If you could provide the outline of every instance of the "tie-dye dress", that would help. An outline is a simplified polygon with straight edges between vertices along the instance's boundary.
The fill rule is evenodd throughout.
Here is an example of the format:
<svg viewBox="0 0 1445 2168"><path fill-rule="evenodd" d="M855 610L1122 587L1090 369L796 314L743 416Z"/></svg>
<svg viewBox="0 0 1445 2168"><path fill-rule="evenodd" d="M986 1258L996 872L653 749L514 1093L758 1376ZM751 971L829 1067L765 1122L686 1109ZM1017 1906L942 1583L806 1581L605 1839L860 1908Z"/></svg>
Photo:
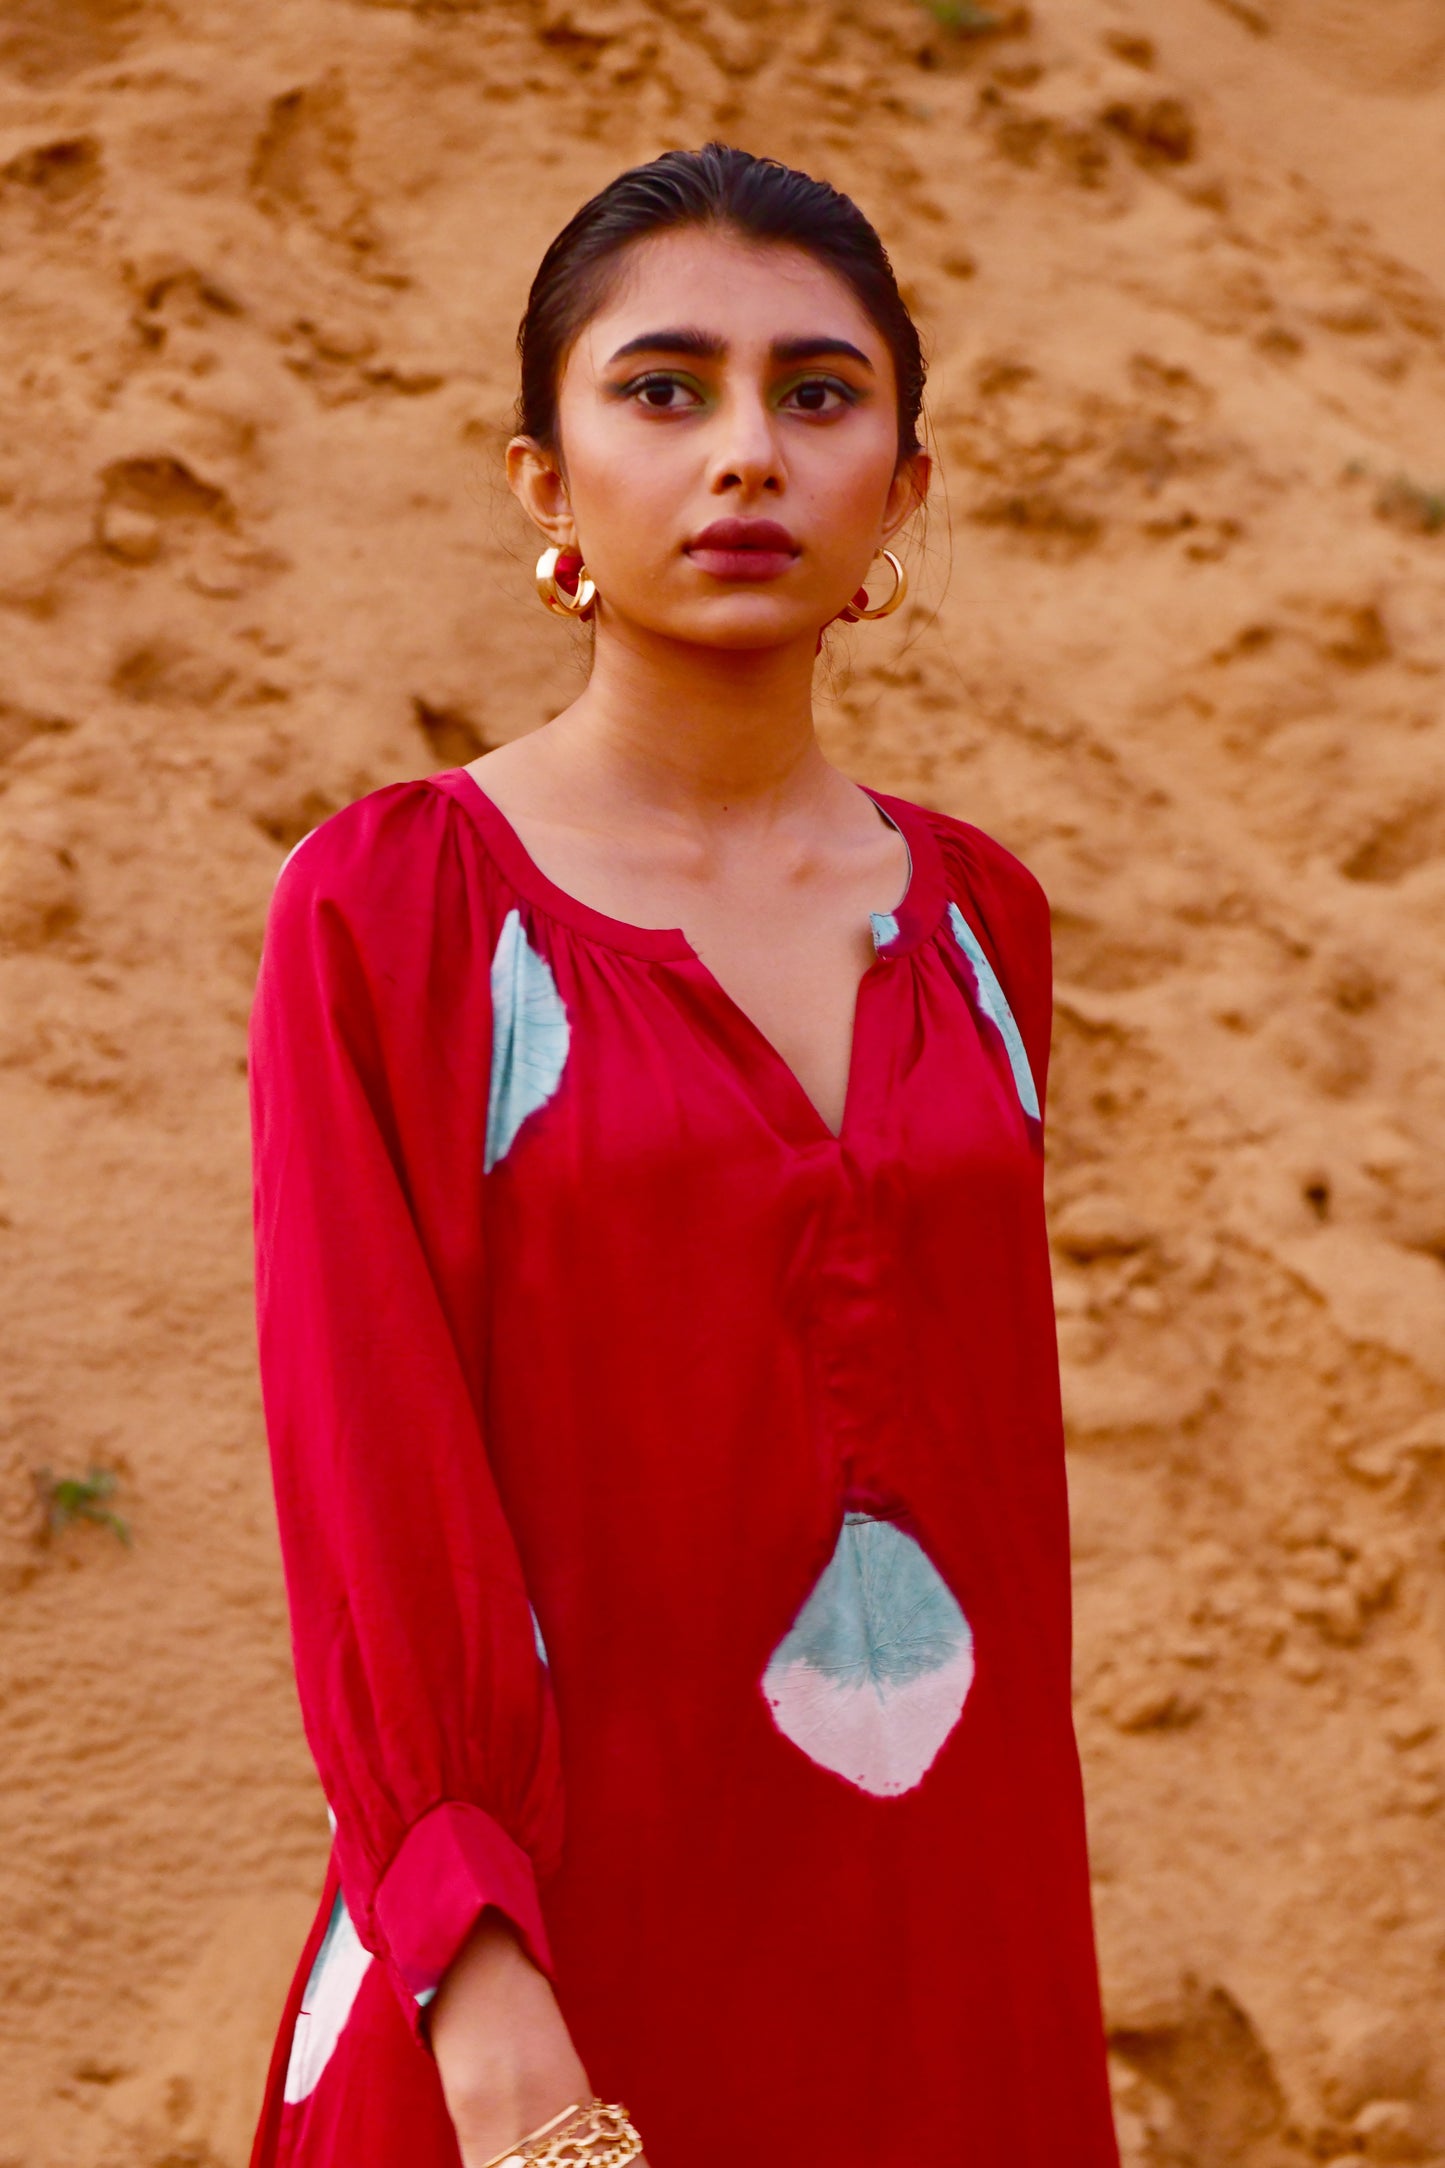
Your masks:
<svg viewBox="0 0 1445 2168"><path fill-rule="evenodd" d="M1114 2168L1072 1715L1067 1518L1040 1150L1050 1002L1047 908L1034 880L1001 848L964 823L874 793L910 848L906 895L871 921L876 954L859 987L845 1116L835 1137L776 1051L677 932L617 922L556 888L465 770L376 792L315 831L280 876L252 1026L260 1351L304 1722L335 1827L331 1873L282 2025L256 2149L264 2168L453 2168L458 2157L426 2038L426 2005L482 1910L497 1906L547 1971L596 2090L633 2111L654 2168Z"/></svg>

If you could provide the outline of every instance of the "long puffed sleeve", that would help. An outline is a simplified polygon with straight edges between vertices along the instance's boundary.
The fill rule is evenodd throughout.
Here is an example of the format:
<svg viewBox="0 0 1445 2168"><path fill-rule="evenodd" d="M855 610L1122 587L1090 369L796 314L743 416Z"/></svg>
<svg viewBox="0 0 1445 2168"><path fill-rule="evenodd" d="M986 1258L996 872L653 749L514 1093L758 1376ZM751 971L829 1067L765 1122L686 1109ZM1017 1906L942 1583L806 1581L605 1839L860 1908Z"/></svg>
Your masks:
<svg viewBox="0 0 1445 2168"><path fill-rule="evenodd" d="M403 785L361 801L308 838L281 873L269 920L251 1037L258 1317L261 1369L304 1726L334 1818L341 1888L361 1941L384 1961L412 2013L425 2006L484 1908L507 1914L536 1962L551 1969L536 1879L556 1866L561 1840L561 1779L554 1710L518 1556L486 1457L482 1125L457 1111L486 1105L491 1026L487 985L492 916L477 852L464 848L451 802L425 785Z"/></svg>

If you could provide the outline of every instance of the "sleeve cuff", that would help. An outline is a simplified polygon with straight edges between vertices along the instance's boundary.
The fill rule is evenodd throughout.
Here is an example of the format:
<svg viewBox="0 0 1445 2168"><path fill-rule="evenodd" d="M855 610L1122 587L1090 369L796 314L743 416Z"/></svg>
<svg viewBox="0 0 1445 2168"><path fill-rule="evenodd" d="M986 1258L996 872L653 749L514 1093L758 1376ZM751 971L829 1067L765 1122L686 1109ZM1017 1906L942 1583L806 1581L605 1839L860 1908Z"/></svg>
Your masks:
<svg viewBox="0 0 1445 2168"><path fill-rule="evenodd" d="M445 1975L484 1910L493 1906L508 1918L534 1963L550 1977L552 1962L533 1867L527 1855L488 1813L467 1803L445 1802L432 1809L411 1827L382 1879L375 1898L375 1918L385 1938L392 1969L409 1999L416 2028Z"/></svg>

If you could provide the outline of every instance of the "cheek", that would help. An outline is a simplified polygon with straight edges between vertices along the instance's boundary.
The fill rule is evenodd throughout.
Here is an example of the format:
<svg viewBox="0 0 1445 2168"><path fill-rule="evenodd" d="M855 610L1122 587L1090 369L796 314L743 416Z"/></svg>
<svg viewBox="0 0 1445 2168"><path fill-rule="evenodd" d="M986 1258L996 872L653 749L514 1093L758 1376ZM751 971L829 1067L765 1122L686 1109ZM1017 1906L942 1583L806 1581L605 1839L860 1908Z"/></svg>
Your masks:
<svg viewBox="0 0 1445 2168"><path fill-rule="evenodd" d="M856 447L848 458L821 456L813 465L809 490L822 541L841 557L856 548L860 534L871 534L883 516L896 469L896 435L891 431L872 445Z"/></svg>
<svg viewBox="0 0 1445 2168"><path fill-rule="evenodd" d="M664 555L686 512L695 479L674 433L661 429L633 434L598 429L578 431L567 448L569 494L581 538L593 562L620 551L646 561Z"/></svg>

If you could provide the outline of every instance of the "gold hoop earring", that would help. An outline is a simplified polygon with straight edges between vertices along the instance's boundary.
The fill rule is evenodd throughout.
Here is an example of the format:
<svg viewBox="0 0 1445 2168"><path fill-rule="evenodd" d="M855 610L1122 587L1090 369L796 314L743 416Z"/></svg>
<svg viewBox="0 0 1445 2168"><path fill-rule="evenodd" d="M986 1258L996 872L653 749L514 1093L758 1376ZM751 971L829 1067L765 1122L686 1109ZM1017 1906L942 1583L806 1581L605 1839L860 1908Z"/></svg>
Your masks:
<svg viewBox="0 0 1445 2168"><path fill-rule="evenodd" d="M588 620L594 612L597 594L596 586L579 554L548 547L538 559L535 572L536 587L540 600L551 612L576 620ZM564 582L569 576L574 584L569 588Z"/></svg>
<svg viewBox="0 0 1445 2168"><path fill-rule="evenodd" d="M882 557L891 569L894 579L893 590L884 602L875 606L868 606L866 583L839 614L843 622L875 621L886 617L898 609L905 598L908 586L907 574L903 565L892 551L885 548L876 552L875 559Z"/></svg>

